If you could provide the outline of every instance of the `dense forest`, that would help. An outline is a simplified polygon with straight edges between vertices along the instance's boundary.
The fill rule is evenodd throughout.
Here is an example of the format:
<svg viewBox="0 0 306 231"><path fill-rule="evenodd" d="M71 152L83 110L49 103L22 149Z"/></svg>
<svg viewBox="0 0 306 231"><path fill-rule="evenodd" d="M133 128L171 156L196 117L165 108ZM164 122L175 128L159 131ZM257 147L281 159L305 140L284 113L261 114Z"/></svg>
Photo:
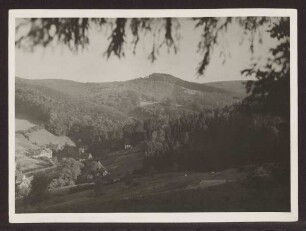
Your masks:
<svg viewBox="0 0 306 231"><path fill-rule="evenodd" d="M271 163L288 168L289 164L289 125L285 120L280 117L272 116L254 115L250 116L240 111L241 104L221 110L215 110L210 114L203 112L195 114L185 115L162 124L153 130L149 139L144 168L147 169L153 168L161 171L167 171L171 169L197 171L213 171L246 166L247 165L261 165L267 163Z"/></svg>
<svg viewBox="0 0 306 231"><path fill-rule="evenodd" d="M158 74L154 74L146 78L141 78L125 82L103 83L99 84L85 83L79 83L70 81L52 80L27 80L19 78L16 79L16 114L28 114L35 120L51 132L58 135L67 135L76 142L84 145L100 143L105 148L110 147L115 143L120 142L134 132L139 132L139 124L143 124L146 119L166 119L172 117L176 117L182 114L217 108L220 108L225 105L229 105L242 99L245 94L241 91L231 91L211 86L184 81L169 75ZM236 84L243 88L242 83L238 82Z"/></svg>

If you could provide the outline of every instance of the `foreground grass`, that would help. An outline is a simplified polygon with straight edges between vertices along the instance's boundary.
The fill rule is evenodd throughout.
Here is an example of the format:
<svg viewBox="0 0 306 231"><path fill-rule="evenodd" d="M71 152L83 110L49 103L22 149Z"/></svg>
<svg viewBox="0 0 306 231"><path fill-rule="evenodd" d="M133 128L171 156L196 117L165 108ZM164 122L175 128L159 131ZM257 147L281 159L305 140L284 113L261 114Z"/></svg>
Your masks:
<svg viewBox="0 0 306 231"><path fill-rule="evenodd" d="M123 212L226 212L266 212L286 212L290 211L290 195L289 184L281 183L271 180L263 178L256 181L251 181L247 182L242 180L232 181L218 185L201 188L187 187L189 184L194 185L198 183L200 179L203 179L203 175L199 174L192 175L189 179L181 177L178 181L173 181L180 176L168 174L170 175L157 176L150 178L142 178L137 180L138 183L128 187L121 183L105 187L100 195L96 195L93 190L89 190L61 197L55 198L30 208L19 208L19 212L64 213L68 212L79 213Z"/></svg>

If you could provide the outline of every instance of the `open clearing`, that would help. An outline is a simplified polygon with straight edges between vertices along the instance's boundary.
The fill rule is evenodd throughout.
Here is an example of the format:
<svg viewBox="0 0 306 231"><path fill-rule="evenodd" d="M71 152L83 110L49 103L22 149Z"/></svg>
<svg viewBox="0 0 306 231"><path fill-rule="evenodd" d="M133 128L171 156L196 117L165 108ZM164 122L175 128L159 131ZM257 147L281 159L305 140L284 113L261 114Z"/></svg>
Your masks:
<svg viewBox="0 0 306 231"><path fill-rule="evenodd" d="M46 168L51 166L51 162L40 159L34 159L28 156L27 153L30 150L40 150L46 147L46 145L55 144L61 146L66 145L74 146L75 144L68 137L64 136L56 136L46 130L31 122L27 119L21 118L19 117L15 119L15 156L16 162L21 168L25 172L34 171L40 169Z"/></svg>
<svg viewBox="0 0 306 231"><path fill-rule="evenodd" d="M16 118L15 121L15 131L22 131L27 130L33 127L37 126L38 125L34 124L27 120L26 119Z"/></svg>

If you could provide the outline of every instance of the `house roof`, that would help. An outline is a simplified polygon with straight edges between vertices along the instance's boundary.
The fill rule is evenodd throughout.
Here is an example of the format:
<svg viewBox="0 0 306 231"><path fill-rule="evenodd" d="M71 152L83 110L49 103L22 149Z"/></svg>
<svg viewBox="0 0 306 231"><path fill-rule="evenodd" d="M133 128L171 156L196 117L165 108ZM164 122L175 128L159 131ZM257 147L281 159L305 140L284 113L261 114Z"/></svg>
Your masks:
<svg viewBox="0 0 306 231"><path fill-rule="evenodd" d="M91 157L92 157L91 153L82 153L81 155L80 153L80 158L83 159L87 159Z"/></svg>
<svg viewBox="0 0 306 231"><path fill-rule="evenodd" d="M104 172L109 173L106 167L102 165L100 161L99 162L98 160L99 168L103 170Z"/></svg>

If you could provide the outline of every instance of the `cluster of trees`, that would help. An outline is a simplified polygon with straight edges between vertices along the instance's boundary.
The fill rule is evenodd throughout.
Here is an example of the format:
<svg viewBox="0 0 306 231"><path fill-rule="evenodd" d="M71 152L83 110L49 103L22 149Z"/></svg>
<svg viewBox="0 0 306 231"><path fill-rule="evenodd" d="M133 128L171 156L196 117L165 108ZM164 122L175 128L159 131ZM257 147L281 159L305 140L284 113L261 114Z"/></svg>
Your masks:
<svg viewBox="0 0 306 231"><path fill-rule="evenodd" d="M30 179L28 187L19 187L16 183L16 197L21 198L28 203L39 203L46 199L50 195L49 190L51 190L67 186L71 186L75 185L79 183L86 183L102 178L104 169L103 170L97 161L91 160L85 162L81 162L74 158L70 157L66 158L62 158L59 162L60 164L58 168L55 172L51 174L41 173L36 174ZM20 174L18 170L15 174ZM88 178L89 175L92 178Z"/></svg>
<svg viewBox="0 0 306 231"><path fill-rule="evenodd" d="M159 171L168 171L172 169L206 171L212 171L235 167L241 167L247 165L261 164L269 162L289 166L289 125L287 121L280 117L255 114L251 116L242 112L236 108L226 108L223 110L216 110L213 114L209 115L202 113L193 114L185 116L166 122L153 131L147 146L146 156L144 162L144 169L151 169L151 167Z"/></svg>
<svg viewBox="0 0 306 231"><path fill-rule="evenodd" d="M92 154L87 151L80 151L80 149L76 147L69 146L65 146L64 148L54 153L55 158L59 161L60 167L58 176L51 182L50 188L55 188L82 183L86 183L95 178L101 176L107 172L106 168L95 158L92 157ZM101 149L100 152L96 152L101 155ZM93 149L93 147L90 148Z"/></svg>
<svg viewBox="0 0 306 231"><path fill-rule="evenodd" d="M78 161L73 158L63 158L61 162L60 171L59 169L59 174L58 178L53 179L50 183L49 186L50 189L57 188L65 186L71 186L75 184L75 182L80 175L81 175L81 171L84 166L84 164L79 161Z"/></svg>

